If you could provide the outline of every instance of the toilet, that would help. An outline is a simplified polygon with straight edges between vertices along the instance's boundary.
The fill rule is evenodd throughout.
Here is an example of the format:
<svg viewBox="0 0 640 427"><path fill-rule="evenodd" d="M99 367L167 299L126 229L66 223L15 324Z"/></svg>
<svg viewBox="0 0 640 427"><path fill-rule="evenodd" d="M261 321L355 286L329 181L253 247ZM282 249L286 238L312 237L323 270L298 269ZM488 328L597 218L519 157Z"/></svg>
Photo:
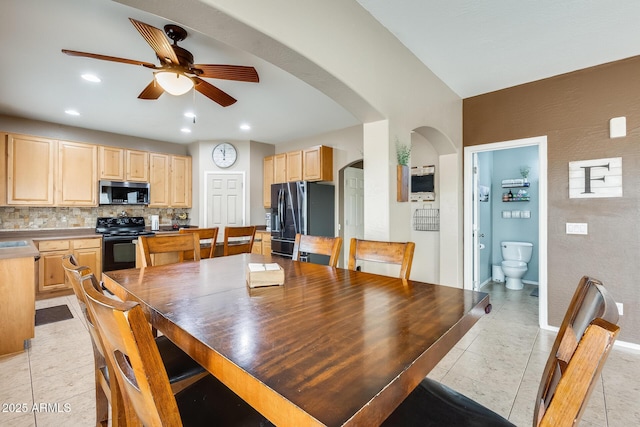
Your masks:
<svg viewBox="0 0 640 427"><path fill-rule="evenodd" d="M501 249L503 260L501 264L502 269L506 278L506 288L514 290L520 290L524 287L522 279L527 270L527 263L531 260L533 244L528 242L506 241L501 242Z"/></svg>

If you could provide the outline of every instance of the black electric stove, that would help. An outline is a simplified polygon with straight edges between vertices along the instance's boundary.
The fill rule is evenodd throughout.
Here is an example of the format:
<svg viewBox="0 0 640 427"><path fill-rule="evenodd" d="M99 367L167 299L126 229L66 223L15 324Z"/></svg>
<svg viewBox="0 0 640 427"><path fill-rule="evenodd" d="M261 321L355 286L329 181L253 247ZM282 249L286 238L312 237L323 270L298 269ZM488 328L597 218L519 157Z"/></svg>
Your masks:
<svg viewBox="0 0 640 427"><path fill-rule="evenodd" d="M95 232L103 235L103 256L102 260L103 267L103 271L110 271L135 267L137 237L144 235L155 235L155 233L145 229L145 221L143 217L98 217Z"/></svg>

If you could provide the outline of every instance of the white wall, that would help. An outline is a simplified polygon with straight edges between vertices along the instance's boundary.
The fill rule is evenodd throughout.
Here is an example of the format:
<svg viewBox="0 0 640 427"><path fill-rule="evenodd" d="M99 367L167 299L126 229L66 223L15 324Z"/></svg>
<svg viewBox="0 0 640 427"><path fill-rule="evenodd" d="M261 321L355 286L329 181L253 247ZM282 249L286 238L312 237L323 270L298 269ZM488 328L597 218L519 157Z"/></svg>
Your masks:
<svg viewBox="0 0 640 427"><path fill-rule="evenodd" d="M431 202L410 202L410 216L406 219L410 227L410 240L415 242L416 246L411 274L411 279L428 282L438 283L440 274L440 231L415 231L413 225L413 219L417 209L438 209L440 205L439 177L441 173L439 162L439 157L437 152L431 143L417 134L412 134L411 143L411 166L414 167L430 165L435 165L434 187L436 191L435 201Z"/></svg>

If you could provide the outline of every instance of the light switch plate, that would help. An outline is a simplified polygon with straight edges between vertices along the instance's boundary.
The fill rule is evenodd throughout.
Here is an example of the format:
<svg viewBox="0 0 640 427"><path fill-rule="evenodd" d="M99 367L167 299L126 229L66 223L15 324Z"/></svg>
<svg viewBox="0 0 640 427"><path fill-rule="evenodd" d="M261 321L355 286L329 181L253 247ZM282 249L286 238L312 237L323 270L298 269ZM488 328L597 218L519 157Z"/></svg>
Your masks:
<svg viewBox="0 0 640 427"><path fill-rule="evenodd" d="M610 138L617 138L626 136L626 117L622 116L623 117L618 117L610 119Z"/></svg>
<svg viewBox="0 0 640 427"><path fill-rule="evenodd" d="M620 316L624 315L623 314L623 303L616 303L619 313Z"/></svg>
<svg viewBox="0 0 640 427"><path fill-rule="evenodd" d="M588 233L588 224L586 223L566 223L566 234L572 234L587 235Z"/></svg>

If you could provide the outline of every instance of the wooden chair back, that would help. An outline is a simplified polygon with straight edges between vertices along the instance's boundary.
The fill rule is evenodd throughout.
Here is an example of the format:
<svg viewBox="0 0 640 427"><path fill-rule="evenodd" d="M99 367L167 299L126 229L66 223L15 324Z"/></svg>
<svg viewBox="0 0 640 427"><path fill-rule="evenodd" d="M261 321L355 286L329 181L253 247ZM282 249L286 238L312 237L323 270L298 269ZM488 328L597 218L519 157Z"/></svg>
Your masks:
<svg viewBox="0 0 640 427"><path fill-rule="evenodd" d="M350 244L350 248L348 265L348 269L353 270L357 270L357 260L395 264L400 265L400 270L399 277L403 279L409 279L415 247L415 243L411 242L390 242L363 240L352 238Z"/></svg>
<svg viewBox="0 0 640 427"><path fill-rule="evenodd" d="M203 248L201 247L200 251L201 259L213 258L215 253L215 248L219 229L216 227L211 228L184 228L180 229L180 234L197 233L202 244L202 240L211 240L211 245L207 248ZM187 254L185 254L185 259L187 258Z"/></svg>
<svg viewBox="0 0 640 427"><path fill-rule="evenodd" d="M586 276L581 279L564 318L544 370L535 405L534 416L534 426L571 426L576 425L584 410L589 397L619 331L617 305L600 281Z"/></svg>
<svg viewBox="0 0 640 427"><path fill-rule="evenodd" d="M90 335L93 348L96 396L96 424L106 427L109 423L109 407L112 407L111 422L112 427L127 425L126 419L131 418L133 414L124 407L122 399L112 374L113 369L105 357L104 347L94 322L87 308L87 303L84 291L81 283L84 276L97 292L101 292L101 285L87 266L79 266L74 256L70 254L63 257L62 264L67 278L71 284L86 322Z"/></svg>
<svg viewBox="0 0 640 427"><path fill-rule="evenodd" d="M188 234L176 234L148 236L138 236L138 242L141 246L144 255L143 262L143 267L155 265L158 265L158 262L153 262L151 255L173 253L178 253L178 262L182 262L185 260L184 253L188 252L193 255L192 260L200 261L200 238L198 233L192 233Z"/></svg>
<svg viewBox="0 0 640 427"><path fill-rule="evenodd" d="M81 282L89 311L95 320L99 334L105 347L105 354L111 365L115 367L113 371L126 405L131 407L144 426L182 426L180 414L160 355L141 307L137 302L116 300L108 297L95 289L89 278L85 276Z"/></svg>
<svg viewBox="0 0 640 427"><path fill-rule="evenodd" d="M256 226L249 226L233 227L227 226L225 229L223 250L225 256L243 253L250 253L252 249L256 230ZM235 241L229 239L235 239Z"/></svg>
<svg viewBox="0 0 640 427"><path fill-rule="evenodd" d="M339 255L342 244L342 237L331 237L304 235L298 233L296 236L294 246L292 259L295 261L299 261L302 253L315 254L329 256L329 260L328 265L332 267L336 267L338 262Z"/></svg>

